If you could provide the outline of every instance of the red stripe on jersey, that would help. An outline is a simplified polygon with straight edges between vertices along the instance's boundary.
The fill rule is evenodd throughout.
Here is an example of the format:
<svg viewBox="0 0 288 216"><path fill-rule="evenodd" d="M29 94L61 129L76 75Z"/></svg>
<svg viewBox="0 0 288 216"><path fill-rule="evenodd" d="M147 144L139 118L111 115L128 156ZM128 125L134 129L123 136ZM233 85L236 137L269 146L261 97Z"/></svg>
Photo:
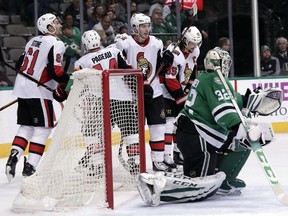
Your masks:
<svg viewBox="0 0 288 216"><path fill-rule="evenodd" d="M20 147L24 152L28 144L28 142L25 138L17 136L16 135L13 141L12 145Z"/></svg>
<svg viewBox="0 0 288 216"><path fill-rule="evenodd" d="M47 116L48 126L49 127L53 127L52 123L51 114L50 112L52 111L49 109L49 104L47 99L44 99L45 111Z"/></svg>
<svg viewBox="0 0 288 216"><path fill-rule="evenodd" d="M41 75L39 82L41 83L45 83L53 79L48 75L47 67L45 67Z"/></svg>
<svg viewBox="0 0 288 216"><path fill-rule="evenodd" d="M65 71L64 70L62 67L63 66L60 66L54 65L54 68L55 74L59 77L63 75Z"/></svg>
<svg viewBox="0 0 288 216"><path fill-rule="evenodd" d="M36 143L30 142L29 151L29 153L34 153L42 156L45 149L45 145L40 144Z"/></svg>
<svg viewBox="0 0 288 216"><path fill-rule="evenodd" d="M171 144L173 140L173 134L165 134L165 144Z"/></svg>
<svg viewBox="0 0 288 216"><path fill-rule="evenodd" d="M151 141L149 142L151 150L156 151L164 151L165 145L163 140L161 141Z"/></svg>
<svg viewBox="0 0 288 216"><path fill-rule="evenodd" d="M177 90L182 89L182 88L179 82L176 78L166 78L166 87L168 88L173 92Z"/></svg>

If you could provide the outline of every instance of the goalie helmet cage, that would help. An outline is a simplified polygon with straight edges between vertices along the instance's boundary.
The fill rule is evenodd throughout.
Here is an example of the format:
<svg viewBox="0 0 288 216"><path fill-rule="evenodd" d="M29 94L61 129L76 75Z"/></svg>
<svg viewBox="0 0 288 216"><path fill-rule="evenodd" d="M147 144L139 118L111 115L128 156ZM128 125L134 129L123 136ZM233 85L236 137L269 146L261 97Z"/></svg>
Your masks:
<svg viewBox="0 0 288 216"><path fill-rule="evenodd" d="M135 177L141 172L146 172L145 161L144 107L143 92L143 78L141 70L123 69L99 71L92 69L83 69L73 73L74 82L59 121L50 145L44 155L36 171L32 176L24 178L19 193L13 203L12 207L14 211L22 212L29 211L56 211L67 210L83 206L89 206L114 208L114 190L127 191L136 190Z"/></svg>

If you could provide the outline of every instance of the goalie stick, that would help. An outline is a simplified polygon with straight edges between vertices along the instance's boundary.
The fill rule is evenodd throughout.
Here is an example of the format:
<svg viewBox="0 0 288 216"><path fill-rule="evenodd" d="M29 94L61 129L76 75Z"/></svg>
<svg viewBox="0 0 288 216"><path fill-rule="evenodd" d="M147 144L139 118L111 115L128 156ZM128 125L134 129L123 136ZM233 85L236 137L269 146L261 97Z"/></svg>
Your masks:
<svg viewBox="0 0 288 216"><path fill-rule="evenodd" d="M263 170L266 177L269 182L272 189L278 201L285 205L288 205L288 194L284 191L283 186L279 183L278 179L275 174L264 153L261 144L257 141L252 141L248 140L254 153ZM216 69L217 73L230 99L246 130L247 131L248 130L248 126L235 100L233 95L226 82L220 69Z"/></svg>

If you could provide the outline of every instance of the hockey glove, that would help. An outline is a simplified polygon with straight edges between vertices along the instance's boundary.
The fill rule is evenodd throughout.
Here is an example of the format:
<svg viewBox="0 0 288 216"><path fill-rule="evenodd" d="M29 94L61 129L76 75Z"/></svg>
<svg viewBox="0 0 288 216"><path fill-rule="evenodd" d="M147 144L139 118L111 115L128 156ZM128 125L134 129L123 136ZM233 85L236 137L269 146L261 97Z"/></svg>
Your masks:
<svg viewBox="0 0 288 216"><path fill-rule="evenodd" d="M260 130L261 132L261 136L259 140L259 144L260 142L261 146L264 146L270 144L275 138L273 129L271 123L261 122L253 122L253 124L257 124L257 126ZM240 140L239 144L242 145L242 146L250 149L251 147L251 146L248 139L246 138L242 138L244 139Z"/></svg>
<svg viewBox="0 0 288 216"><path fill-rule="evenodd" d="M59 102L62 102L66 100L68 96L68 95L65 90L66 86L66 84L64 83L60 83L53 92L53 98Z"/></svg>
<svg viewBox="0 0 288 216"><path fill-rule="evenodd" d="M144 83L144 100L145 104L151 104L153 97L154 90L153 89L149 83L147 82L148 83Z"/></svg>
<svg viewBox="0 0 288 216"><path fill-rule="evenodd" d="M244 127L243 123L242 123L239 125L237 133L235 137L236 139L240 140L244 138L247 138L249 140L254 141L254 142L259 140L260 139L262 134L260 129L258 125L256 124L251 123L251 121L247 121L248 128L246 130Z"/></svg>
<svg viewBox="0 0 288 216"><path fill-rule="evenodd" d="M163 63L164 63L166 68L169 67L171 67L173 63L174 59L174 57L173 53L169 50L165 50L163 54L162 61L163 59Z"/></svg>

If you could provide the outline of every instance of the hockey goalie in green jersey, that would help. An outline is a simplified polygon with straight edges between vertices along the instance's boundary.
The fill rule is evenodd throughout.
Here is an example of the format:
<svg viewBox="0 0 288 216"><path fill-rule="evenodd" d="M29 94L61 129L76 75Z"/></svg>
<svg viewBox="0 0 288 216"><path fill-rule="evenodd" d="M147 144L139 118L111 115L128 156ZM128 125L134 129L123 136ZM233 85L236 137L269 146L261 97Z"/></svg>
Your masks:
<svg viewBox="0 0 288 216"><path fill-rule="evenodd" d="M273 131L271 124L265 124L262 126L248 118L246 119L249 129L246 131L242 125L240 117L232 103L221 80L216 71L220 70L225 77L225 81L230 89L240 109L247 106L247 101L250 101L250 96L259 97L248 89L245 95L241 95L234 91L227 77L228 77L231 61L229 53L217 47L208 51L204 63L206 71L197 76L191 87L186 101L184 107L177 118L177 127L176 136L179 148L184 156L184 161L183 168L184 174L162 173L151 174L145 173L140 174L137 179L137 184L138 190L144 202L149 205L156 206L160 204L160 201L167 202L186 202L203 200L214 195L216 193L237 195L241 193L241 189L246 186L244 181L236 178L247 160L251 150L249 145L249 141L259 140L262 145L267 144L273 140L274 134L267 135L267 131Z"/></svg>

